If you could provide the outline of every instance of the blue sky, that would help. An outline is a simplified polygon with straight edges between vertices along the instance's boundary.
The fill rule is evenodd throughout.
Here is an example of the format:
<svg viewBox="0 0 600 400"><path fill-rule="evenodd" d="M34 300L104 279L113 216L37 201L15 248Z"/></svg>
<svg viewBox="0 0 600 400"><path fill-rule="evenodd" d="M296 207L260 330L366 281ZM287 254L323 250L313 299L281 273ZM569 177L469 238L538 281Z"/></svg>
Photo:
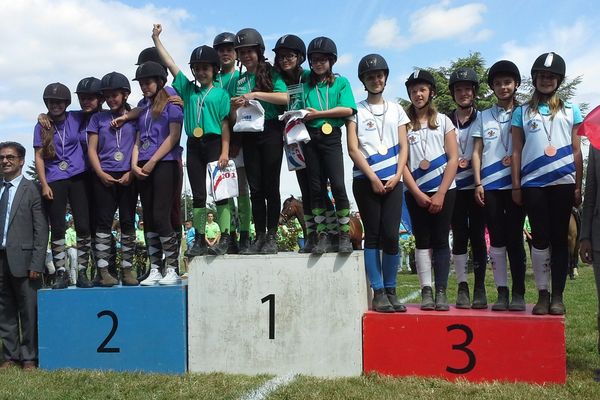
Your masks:
<svg viewBox="0 0 600 400"><path fill-rule="evenodd" d="M0 33L3 38L3 50L0 54L0 133L2 140L18 140L30 148L36 115L45 109L40 95L47 83L58 81L65 83L73 90L80 79L91 75L100 77L113 69L133 78L138 51L153 44L150 37L153 22L164 25L163 42L183 69L187 71L187 61L192 48L204 44L211 44L216 33L254 27L262 33L269 51L279 36L289 33L297 34L307 42L320 35L331 37L338 46L339 60L333 70L351 79L357 102L365 96L356 76L356 66L361 57L372 52L380 53L387 59L391 72L385 95L389 99L405 96L404 82L415 66L446 66L452 60L475 51L481 52L488 65L502 58L513 60L526 77L534 59L541 53L555 51L566 59L568 76L583 75L583 82L575 98L575 102L589 102L593 108L600 100L600 81L597 67L600 63L600 11L591 1L529 1L517 2L495 1L313 1L292 2L276 1L168 1L160 3L137 0L126 1L24 0L18 1L0 0L0 12L3 17ZM282 196L299 193L294 175L286 172L284 164L282 176ZM346 157L347 189L351 181L351 162ZM141 98L139 88L133 83L132 101ZM76 99L71 108L78 107Z"/></svg>

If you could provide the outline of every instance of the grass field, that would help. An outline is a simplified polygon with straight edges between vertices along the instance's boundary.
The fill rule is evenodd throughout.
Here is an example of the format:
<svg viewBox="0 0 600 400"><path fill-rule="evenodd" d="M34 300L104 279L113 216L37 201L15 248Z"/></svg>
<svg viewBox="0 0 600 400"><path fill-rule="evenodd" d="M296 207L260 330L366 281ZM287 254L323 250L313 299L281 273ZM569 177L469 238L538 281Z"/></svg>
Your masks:
<svg viewBox="0 0 600 400"><path fill-rule="evenodd" d="M587 266L580 269L579 279L568 281L565 296L567 311L566 323L568 376L566 385L551 385L509 384L503 383L473 384L465 382L452 383L437 379L411 378L393 378L374 375L343 379L320 379L308 377L301 377L271 393L267 398L271 400L304 399L415 399L425 398L466 399L600 399L600 384L593 381L594 369L600 368L600 358L597 353L596 312L596 298L592 268ZM172 376L158 375L71 371L49 372L40 371L25 373L19 370L10 370L0 373L0 399L198 399L245 399L273 377L267 376L247 376L220 374ZM417 276L401 273L399 280L399 295L404 297L418 288ZM527 303L535 302L537 296L533 284L533 278L530 271L527 276ZM496 299L490 272L487 279L489 301ZM455 288L455 281L451 275L450 287ZM451 301L455 296L454 288L450 294Z"/></svg>

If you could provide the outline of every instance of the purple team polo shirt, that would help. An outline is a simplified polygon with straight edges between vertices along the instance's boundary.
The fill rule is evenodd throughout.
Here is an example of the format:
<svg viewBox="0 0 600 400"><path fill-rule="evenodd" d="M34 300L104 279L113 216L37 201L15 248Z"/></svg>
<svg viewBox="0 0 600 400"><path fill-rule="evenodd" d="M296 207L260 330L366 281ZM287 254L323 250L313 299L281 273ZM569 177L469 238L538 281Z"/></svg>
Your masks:
<svg viewBox="0 0 600 400"><path fill-rule="evenodd" d="M117 117L110 111L103 111L93 115L88 125L87 130L89 134L98 134L98 143L97 152L102 170L108 172L123 172L131 170L131 156L137 132L137 121L129 121L117 129L110 127L111 120Z"/></svg>
<svg viewBox="0 0 600 400"><path fill-rule="evenodd" d="M183 124L183 112L182 107L172 104L169 101L158 118L153 119L151 109L148 101L145 99L138 103L138 107L143 107L142 111L137 121L140 137L140 141L138 157L138 161L148 161L164 141L169 135L169 123L178 123ZM163 157L161 161L181 160L182 146L176 145L172 150ZM176 94L173 88L169 87L164 87L170 95Z"/></svg>
<svg viewBox="0 0 600 400"><path fill-rule="evenodd" d="M67 112L65 120L55 124L52 129L54 130L53 138L53 142L56 154L55 158L51 160L47 159L44 160L46 177L48 183L69 178L86 171L86 164L82 146L81 148L79 129L82 122L82 114ZM39 123L34 127L34 133L33 148L42 148L42 129ZM59 168L62 164L63 168Z"/></svg>

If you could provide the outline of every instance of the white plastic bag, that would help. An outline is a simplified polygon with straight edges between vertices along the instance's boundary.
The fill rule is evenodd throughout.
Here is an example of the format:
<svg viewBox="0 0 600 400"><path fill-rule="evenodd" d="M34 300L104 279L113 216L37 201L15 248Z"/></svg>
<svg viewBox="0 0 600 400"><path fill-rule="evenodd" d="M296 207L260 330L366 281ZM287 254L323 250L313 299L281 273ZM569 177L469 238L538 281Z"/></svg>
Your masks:
<svg viewBox="0 0 600 400"><path fill-rule="evenodd" d="M215 202L238 196L239 195L237 173L235 164L233 160L230 160L225 168L221 169L218 166L218 161L211 162L207 166L207 178L206 176L207 193L211 195Z"/></svg>
<svg viewBox="0 0 600 400"><path fill-rule="evenodd" d="M285 153L289 171L293 171L300 170L306 168L306 164L304 156L301 145L302 144L296 143L292 144L284 144Z"/></svg>
<svg viewBox="0 0 600 400"><path fill-rule="evenodd" d="M234 132L264 132L265 115L265 111L264 109L258 100L249 100L247 106L241 107L236 110L236 122L233 128Z"/></svg>
<svg viewBox="0 0 600 400"><path fill-rule="evenodd" d="M278 117L280 121L286 120L286 125L284 131L285 140L287 144L304 143L309 142L311 139L308 131L302 119L308 114L308 110L292 110L286 112Z"/></svg>

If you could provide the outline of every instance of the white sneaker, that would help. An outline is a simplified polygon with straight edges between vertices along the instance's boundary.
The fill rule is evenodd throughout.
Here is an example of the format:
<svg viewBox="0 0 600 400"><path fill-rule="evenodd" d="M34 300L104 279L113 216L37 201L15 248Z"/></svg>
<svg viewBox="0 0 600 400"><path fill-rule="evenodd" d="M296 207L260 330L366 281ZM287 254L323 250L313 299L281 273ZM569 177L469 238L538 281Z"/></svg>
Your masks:
<svg viewBox="0 0 600 400"><path fill-rule="evenodd" d="M152 268L150 271L149 276L144 280L140 282L140 285L145 286L152 286L157 285L162 278L163 278L161 274L158 269Z"/></svg>
<svg viewBox="0 0 600 400"><path fill-rule="evenodd" d="M162 279L160 279L158 283L161 285L174 285L179 283L180 282L180 278L176 273L174 268L167 268L167 271L165 275Z"/></svg>

